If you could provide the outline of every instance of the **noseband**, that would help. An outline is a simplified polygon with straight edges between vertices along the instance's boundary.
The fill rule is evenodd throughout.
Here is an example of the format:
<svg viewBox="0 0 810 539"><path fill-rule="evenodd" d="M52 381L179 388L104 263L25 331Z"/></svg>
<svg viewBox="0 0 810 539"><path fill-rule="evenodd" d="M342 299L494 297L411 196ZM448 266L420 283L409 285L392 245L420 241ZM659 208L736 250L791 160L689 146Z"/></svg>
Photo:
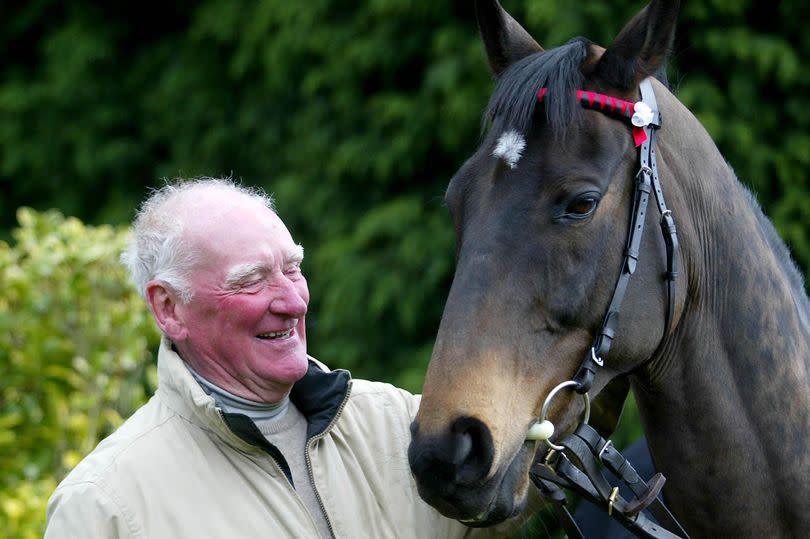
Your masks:
<svg viewBox="0 0 810 539"><path fill-rule="evenodd" d="M634 143L639 149L639 170L636 174L632 214L624 251L624 262L613 295L600 329L573 379L557 385L545 399L539 422L531 427L526 439L543 441L550 447L543 460L532 467L529 475L546 501L550 502L569 538L583 538L582 534L565 506L567 500L563 489L571 490L590 502L607 508L608 514L639 537L662 539L689 537L658 496L666 479L658 472L647 485L620 452L588 425L587 414L575 431L555 444L550 441L555 427L546 417L552 398L562 389L570 388L583 395L588 411L589 407L588 392L592 386L595 374L604 364L616 332L621 308L629 282L637 267L650 193L654 193L661 219L660 224L666 246L667 268L664 276L667 282L667 306L663 337L670 333L673 323L679 250L675 222L665 202L656 161L655 132L662 124L651 82L649 78L640 83L641 102L633 103L602 94L580 90L576 96L583 107L613 115L632 122ZM608 469L628 486L635 496L634 500L624 500L602 474L597 462ZM546 91L544 87L537 94L538 101L543 101ZM649 507L657 523L644 514ZM678 535L667 530L663 526L676 531Z"/></svg>

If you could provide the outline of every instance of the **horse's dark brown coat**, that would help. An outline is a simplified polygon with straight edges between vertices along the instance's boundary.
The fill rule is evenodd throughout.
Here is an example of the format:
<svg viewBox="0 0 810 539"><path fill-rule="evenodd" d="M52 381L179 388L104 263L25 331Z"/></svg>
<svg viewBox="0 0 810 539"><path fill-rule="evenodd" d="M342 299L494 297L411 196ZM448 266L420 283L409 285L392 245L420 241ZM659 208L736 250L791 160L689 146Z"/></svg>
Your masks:
<svg viewBox="0 0 810 539"><path fill-rule="evenodd" d="M682 262L674 332L664 337L664 243L657 231L657 211L649 211L639 268L629 288L615 342L605 368L595 377L594 395L615 375L630 375L656 468L667 476L665 498L692 537L810 537L810 308L801 280L776 232L730 169L700 123L662 84L654 84L664 123L658 135L660 177L679 228ZM457 232L457 268L427 375L409 456L422 496L450 516L489 525L519 510L527 489L524 435L550 388L572 377L605 313L621 264L637 159L627 124L595 111L581 111L561 139L538 111L526 133L526 153L513 171L491 155L496 140L509 126L497 115L482 145L450 182L447 195ZM660 69L674 28L679 2L653 1L606 50L590 45L582 65L583 87L636 101L641 78ZM511 66L544 53L495 1L479 1L479 20L494 71L503 79ZM591 218L579 221L554 219L574 196L588 190L600 193L600 203ZM582 407L577 396L560 396L550 414L560 429L571 428ZM454 434L476 457L474 462L447 437L461 418L475 418L483 427ZM487 439L489 450L479 450L475 440ZM440 453L453 454L452 462L439 458ZM440 467L442 486L434 479Z"/></svg>

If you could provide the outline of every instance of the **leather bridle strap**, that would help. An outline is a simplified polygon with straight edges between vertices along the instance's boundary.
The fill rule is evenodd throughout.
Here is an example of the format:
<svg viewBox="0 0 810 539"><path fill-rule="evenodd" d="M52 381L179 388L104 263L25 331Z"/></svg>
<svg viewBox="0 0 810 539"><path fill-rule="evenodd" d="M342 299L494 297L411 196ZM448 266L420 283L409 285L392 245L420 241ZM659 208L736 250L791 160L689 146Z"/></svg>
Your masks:
<svg viewBox="0 0 810 539"><path fill-rule="evenodd" d="M588 425L581 424L574 433L565 437L559 442L564 449L561 453L552 449L542 461L536 462L530 471L530 477L546 501L551 503L558 520L570 538L583 538L583 534L565 506L567 502L562 488L571 490L584 499L598 506L607 506L609 515L638 537L654 539L690 538L657 495L665 482L662 474L656 474L648 486L625 458L607 441ZM597 462L601 463L630 488L636 499L631 501L625 500L618 494L618 488L611 485L600 472ZM658 523L645 516L644 510L651 511Z"/></svg>
<svg viewBox="0 0 810 539"><path fill-rule="evenodd" d="M585 442L592 454L597 456L607 469L627 485L637 498L638 502L628 504L627 513L633 515L647 507L659 523L668 528L675 531L685 538L689 537L687 533L662 501L658 495L666 480L662 474L656 473L650 481L650 486L643 480L625 457L613 446L612 442L601 437L598 432L587 424L582 424L576 430L574 434Z"/></svg>
<svg viewBox="0 0 810 539"><path fill-rule="evenodd" d="M573 378L578 383L577 392L586 393L592 386L595 373L603 366L615 336L621 308L629 282L636 269L641 241L645 226L647 209L651 190L654 194L661 217L661 229L665 240L667 256L667 309L664 330L664 336L668 335L672 328L676 295L676 285L679 251L675 224L671 212L666 205L659 177L656 156L655 133L661 125L661 118L649 77L640 83L642 102L647 105L652 112L652 118L643 128L643 140L639 151L640 169L636 176L632 215L624 255L624 263L606 314L601 327L590 349ZM593 100L583 99L582 104L594 109ZM639 125L633 129L641 129Z"/></svg>
<svg viewBox="0 0 810 539"><path fill-rule="evenodd" d="M649 79L645 79L640 85L642 100L650 106L655 116L655 128L649 130L647 138L642 144L640 154L642 161L641 166L643 171L645 165L643 156L647 155L648 166L650 170L652 184L661 219L660 223L662 234L665 240L667 260L667 270L665 276L668 287L668 304L664 335L666 336L672 329L674 313L676 286L680 253L675 222L671 212L666 204L658 172L655 141L656 133L661 123L660 112L658 112L656 97Z"/></svg>
<svg viewBox="0 0 810 539"><path fill-rule="evenodd" d="M566 498L562 489L570 489L591 503L608 507L608 513L639 538L660 539L688 538L687 534L658 497L666 479L658 472L647 485L617 449L587 425L587 416L573 434L563 437L547 454L541 463L536 462L530 471L531 478L543 497L552 504L559 520L570 538L582 539L582 534L565 506ZM655 133L662 124L650 78L640 83L641 102L636 104L592 92L578 91L577 97L584 107L632 118L634 139L639 147L640 168L636 176L630 224L624 251L623 266L602 324L589 351L571 382L564 382L575 387L576 392L588 395L598 368L603 366L615 336L622 304L631 278L636 270L651 191L654 195L661 217L660 225L666 246L667 305L664 338L673 330L679 248L675 223L665 201L659 177L656 156ZM631 501L624 500L602 474L598 463L602 464L630 488L636 498ZM648 507L659 523L643 514ZM544 99L545 89L538 91L538 99ZM542 419L546 421L545 404ZM666 527L682 535L677 536Z"/></svg>
<svg viewBox="0 0 810 539"><path fill-rule="evenodd" d="M549 504L554 512L558 522L563 528L568 539L585 539L579 527L567 507L568 500L565 493L561 488L551 481L539 478L535 473L531 478L533 482L538 489L545 503Z"/></svg>

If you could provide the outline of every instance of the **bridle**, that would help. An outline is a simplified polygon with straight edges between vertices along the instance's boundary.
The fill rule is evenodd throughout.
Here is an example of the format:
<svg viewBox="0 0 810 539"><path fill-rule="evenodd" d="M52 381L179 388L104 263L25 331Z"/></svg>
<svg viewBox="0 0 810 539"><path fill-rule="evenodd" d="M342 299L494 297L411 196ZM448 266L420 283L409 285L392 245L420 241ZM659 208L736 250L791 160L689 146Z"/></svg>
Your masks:
<svg viewBox="0 0 810 539"><path fill-rule="evenodd" d="M636 174L633 205L625 247L623 266L601 327L573 378L556 386L546 398L542 408L540 421L531 427L526 439L545 441L549 449L542 461L536 463L528 473L545 500L550 503L570 539L583 538L582 534L565 506L567 501L564 489L570 490L598 506L606 507L608 514L639 537L662 539L689 537L658 496L666 479L658 472L647 484L613 445L588 424L590 405L588 392L592 386L595 374L603 366L615 336L622 304L629 283L636 269L650 195L654 194L661 217L660 225L666 246L667 309L664 330L664 339L672 331L679 260L679 247L674 219L666 204L661 186L656 159L655 133L662 123L651 81L648 77L640 83L641 101L634 103L602 94L580 90L576 97L583 107L620 117L632 123L634 143L639 149L639 170ZM585 401L585 416L573 433L564 437L555 444L550 441L555 427L546 418L550 403L559 391L568 388L582 394ZM634 495L634 500L624 500L619 494L618 487L611 485L602 473L598 462L627 485ZM544 99L546 92L545 87L536 94L539 101ZM658 522L652 520L644 513L648 508Z"/></svg>
<svg viewBox="0 0 810 539"><path fill-rule="evenodd" d="M674 314L679 246L674 219L666 204L659 177L656 157L655 134L662 123L651 81L647 78L640 83L641 102L634 104L608 96L582 91L578 92L578 97L583 106L591 109L620 114L629 119L633 125L633 135L639 150L640 167L636 177L633 207L624 255L624 263L605 317L600 330L573 379L578 383L576 391L583 394L590 390L595 372L603 366L615 335L620 311L628 285L637 265L641 240L645 226L647 207L652 189L661 217L660 226L666 244L667 266L665 277L667 284L667 306L664 335L668 335L671 330Z"/></svg>

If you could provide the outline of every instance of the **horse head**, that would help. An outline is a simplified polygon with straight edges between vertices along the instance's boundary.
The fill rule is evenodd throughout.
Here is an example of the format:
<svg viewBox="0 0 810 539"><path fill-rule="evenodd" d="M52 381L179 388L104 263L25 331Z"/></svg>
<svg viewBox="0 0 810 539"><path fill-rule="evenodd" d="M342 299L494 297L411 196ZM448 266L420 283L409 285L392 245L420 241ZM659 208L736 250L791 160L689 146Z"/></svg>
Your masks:
<svg viewBox="0 0 810 539"><path fill-rule="evenodd" d="M442 513L473 526L491 525L518 514L526 504L529 470L538 446L526 440L526 432L537 419L546 395L561 382L571 379L590 349L610 303L623 263L639 161L630 123L579 105L578 90L633 103L639 101L639 83L661 71L673 37L679 2L655 0L633 18L606 49L579 38L546 52L495 0L476 1L479 28L497 84L485 117L490 126L480 146L450 181L445 197L456 231L456 269L426 376L421 405L413 425L409 459L421 496ZM666 245L660 234L648 233L641 239L643 252L626 295L610 360L596 374L589 394L597 396L609 381L634 370L653 355L663 340L669 304L663 275L666 271ZM570 391L555 399L548 413L559 433L571 429L583 411L582 399ZM683 310L684 294L672 298L674 323ZM655 82L656 95L669 95L664 85Z"/></svg>

